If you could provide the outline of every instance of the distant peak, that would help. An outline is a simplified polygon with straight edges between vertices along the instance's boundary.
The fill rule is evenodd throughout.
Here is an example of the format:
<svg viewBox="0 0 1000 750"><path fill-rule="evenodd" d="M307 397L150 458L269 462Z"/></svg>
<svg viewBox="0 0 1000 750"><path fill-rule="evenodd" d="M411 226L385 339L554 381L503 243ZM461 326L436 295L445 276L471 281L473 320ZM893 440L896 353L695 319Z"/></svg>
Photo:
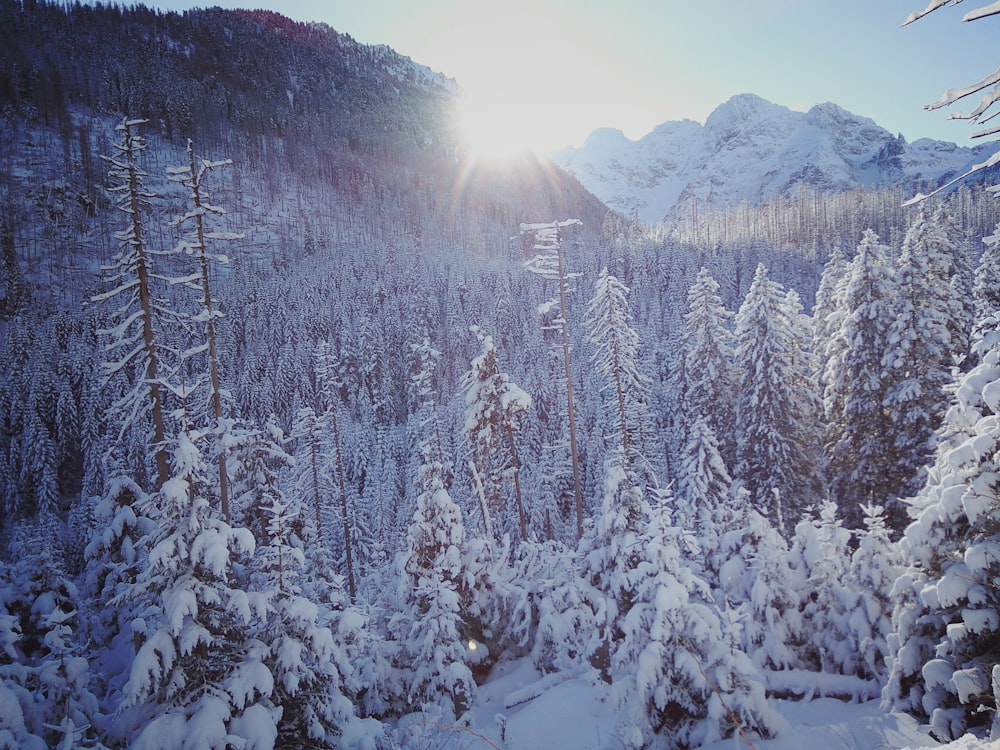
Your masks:
<svg viewBox="0 0 1000 750"><path fill-rule="evenodd" d="M624 143L630 140L624 134L622 130L614 128L600 128L593 131L587 138L583 147L589 147L613 145Z"/></svg>
<svg viewBox="0 0 1000 750"><path fill-rule="evenodd" d="M834 103L830 102L826 102L813 106L806 114L807 119L812 122L826 122L839 123L852 122L861 123L871 126L876 126L875 122L869 118L853 113Z"/></svg>
<svg viewBox="0 0 1000 750"><path fill-rule="evenodd" d="M735 120L743 120L768 114L791 112L787 108L769 101L757 95L749 93L742 93L734 96L714 110L706 120L706 127L725 125Z"/></svg>

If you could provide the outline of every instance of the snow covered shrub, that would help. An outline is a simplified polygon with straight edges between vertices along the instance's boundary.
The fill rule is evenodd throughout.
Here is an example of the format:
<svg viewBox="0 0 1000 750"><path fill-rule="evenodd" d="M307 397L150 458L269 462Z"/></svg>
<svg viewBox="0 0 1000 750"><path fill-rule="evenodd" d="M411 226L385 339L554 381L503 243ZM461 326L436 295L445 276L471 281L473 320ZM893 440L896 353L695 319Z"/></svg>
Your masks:
<svg viewBox="0 0 1000 750"><path fill-rule="evenodd" d="M15 699L6 728L0 718L0 748L6 731L11 737L20 736L26 747L31 745L34 737L50 747L66 742L101 747L99 740L102 718L97 699L91 691L91 673L82 643L77 641L81 603L75 584L63 573L61 563L52 552L52 540L58 520L44 518L24 527L10 550L16 559L6 580L0 580L0 683L6 691L0 701Z"/></svg>
<svg viewBox="0 0 1000 750"><path fill-rule="evenodd" d="M713 589L720 604L741 609L746 617L741 632L741 645L758 669L777 670L799 668L803 666L801 654L805 638L802 614L802 593L805 589L803 574L791 568L787 543L763 514L750 507L746 492L736 491L729 506L724 508L718 524L719 536L715 557L709 559L707 567Z"/></svg>
<svg viewBox="0 0 1000 750"><path fill-rule="evenodd" d="M901 569L898 545L890 540L883 507L873 505L862 507L865 529L859 536L858 548L853 553L847 575L848 584L856 596L854 607L848 614L847 627L853 641L856 658L853 672L865 679L876 678L884 683L887 676L888 641L892 631L891 612L892 606L891 591Z"/></svg>

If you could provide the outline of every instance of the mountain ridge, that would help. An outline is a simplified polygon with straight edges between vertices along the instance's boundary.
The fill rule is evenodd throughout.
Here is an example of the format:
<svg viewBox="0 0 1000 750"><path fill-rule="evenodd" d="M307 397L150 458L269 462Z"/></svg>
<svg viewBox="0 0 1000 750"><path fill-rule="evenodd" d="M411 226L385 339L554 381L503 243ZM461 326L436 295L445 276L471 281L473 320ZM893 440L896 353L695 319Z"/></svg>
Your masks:
<svg viewBox="0 0 1000 750"><path fill-rule="evenodd" d="M649 224L668 219L693 202L716 210L742 203L763 204L776 193L790 195L803 185L831 193L871 187L903 184L909 189L938 186L959 175L1000 148L995 142L971 148L925 138L908 143L902 135L894 136L871 119L854 114L833 102L820 103L801 113L751 94L738 94L716 108L703 124L687 119L662 123L637 141L629 139L619 130L610 128L593 131L581 148L565 148L550 155L554 162L572 174L608 207L627 215L636 214Z"/></svg>

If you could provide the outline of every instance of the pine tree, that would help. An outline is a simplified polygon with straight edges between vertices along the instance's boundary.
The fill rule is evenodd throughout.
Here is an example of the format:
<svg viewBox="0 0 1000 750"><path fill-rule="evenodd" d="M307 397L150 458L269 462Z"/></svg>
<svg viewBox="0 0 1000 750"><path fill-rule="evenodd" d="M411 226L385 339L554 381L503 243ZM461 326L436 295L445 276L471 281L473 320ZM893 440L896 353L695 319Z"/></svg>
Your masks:
<svg viewBox="0 0 1000 750"><path fill-rule="evenodd" d="M734 474L749 491L753 502L782 530L786 513L790 525L816 497L815 477L817 458L810 449L814 441L812 433L817 417L805 341L795 297L791 301L776 282L771 281L765 266L759 265L750 288L736 318L737 360L741 366L736 404L737 436L737 463Z"/></svg>
<svg viewBox="0 0 1000 750"><path fill-rule="evenodd" d="M152 530L151 523L136 509L148 502L146 495L136 483L124 476L111 481L106 493L98 502L93 511L95 531L84 552L87 563L83 588L84 595L94 604L88 626L89 635L99 647L109 647L120 633L127 633L127 625L132 619L132 610L125 606L112 606L112 602L122 602L122 596L133 583L141 568L140 549L142 538Z"/></svg>
<svg viewBox="0 0 1000 750"><path fill-rule="evenodd" d="M317 346L316 355L316 371L321 393L326 404L326 409L323 415L322 422L329 427L332 450L333 468L340 501L339 505L344 549L345 568L348 585L349 596L352 603L357 599L357 585L354 559L355 535L352 531L352 514L349 506L348 491L340 432L340 423L338 419L339 391L343 384L339 376L340 366L328 343L324 342Z"/></svg>
<svg viewBox="0 0 1000 750"><path fill-rule="evenodd" d="M848 585L858 596L855 606L848 614L847 627L854 645L849 648L857 656L856 673L864 679L877 679L883 685L888 677L889 642L892 631L892 589L902 570L899 546L891 541L882 506L866 506L862 508L865 528L860 534L857 548L852 555L847 577Z"/></svg>
<svg viewBox="0 0 1000 750"><path fill-rule="evenodd" d="M65 555L57 541L57 530L61 524L55 517L44 514L16 530L8 553L14 562L0 573L0 685L16 695L13 704L5 704L5 713L13 707L20 708L20 727L12 726L6 730L23 736L18 740L28 747L33 740L30 735L41 738L47 747L93 746L101 749L100 734L104 718L95 695L96 677L86 657L82 625L84 602L65 569ZM0 718L0 741L4 733L4 718Z"/></svg>
<svg viewBox="0 0 1000 750"><path fill-rule="evenodd" d="M595 611L597 623L603 625L608 657L608 675L613 690L626 707L619 731L626 748L648 747L655 738L664 736L672 746L689 747L719 740L738 732L769 736L777 726L777 717L767 704L762 680L746 655L724 631L708 585L683 559L681 532L652 510L622 467L608 467L604 505L591 537L586 537L580 549L584 556L584 578L605 595L606 612Z"/></svg>
<svg viewBox="0 0 1000 750"><path fill-rule="evenodd" d="M830 500L820 504L816 518L802 520L797 524L790 554L793 568L797 570L809 595L802 607L803 627L808 639L802 658L811 670L854 675L859 654L848 627L848 613L854 606L855 593L846 586L850 554L849 546L851 535L837 515L837 505Z"/></svg>
<svg viewBox="0 0 1000 750"><path fill-rule="evenodd" d="M975 272L974 295L977 319L982 319L996 314L1000 309L1000 222L999 220L993 236L984 240L985 246Z"/></svg>
<svg viewBox="0 0 1000 750"><path fill-rule="evenodd" d="M803 668L802 651L806 638L801 612L805 587L804 577L791 567L788 545L764 515L753 507L745 490L733 493L731 502L719 509L715 524L718 537L706 551L711 553L705 563L707 579L718 600L730 608L730 616L740 624L739 639L743 649L758 669L774 671Z"/></svg>
<svg viewBox="0 0 1000 750"><path fill-rule="evenodd" d="M557 309L558 320L554 324L561 333L561 338L567 402L567 413L574 492L577 540L582 539L584 514L579 455L577 442L576 415L570 354L571 350L567 317L567 295L570 283L576 276L567 272L563 247L565 230L582 223L577 219L539 224L521 224L520 229L521 240L534 256L526 265L527 269L544 279L556 280L558 287L559 299L547 301L543 306L547 310Z"/></svg>
<svg viewBox="0 0 1000 750"><path fill-rule="evenodd" d="M311 536L315 539L317 547L323 547L326 535L326 517L331 490L326 465L324 446L324 439L328 433L327 426L311 407L304 407L298 410L289 438L297 441L297 448L295 452L295 490L310 507L309 520L311 527Z"/></svg>
<svg viewBox="0 0 1000 750"><path fill-rule="evenodd" d="M402 698L407 705L425 707L436 706L451 712L454 718L459 718L470 708L476 686L466 660L467 639L463 637L464 625L460 611L459 589L463 576L464 528L460 511L443 484L444 469L429 441L422 446L422 462L419 482L421 490L403 550L397 560L402 608L390 621L389 627L400 646L397 663L404 692Z"/></svg>
<svg viewBox="0 0 1000 750"><path fill-rule="evenodd" d="M678 510L676 521L679 527L694 534L698 540L703 555L706 560L713 556L718 542L719 529L718 524L732 500L732 480L722 458L715 435L704 419L694 420L683 454L678 474Z"/></svg>
<svg viewBox="0 0 1000 750"><path fill-rule="evenodd" d="M263 577L263 593L268 603L268 615L259 637L269 648L264 661L274 678L272 702L282 710L277 725L276 748L324 747L336 748L344 728L354 717L354 708L345 693L345 680L354 670L329 625L325 624L319 606L304 597L300 582L304 572L305 556L293 530L297 522L297 503L289 503L277 487L271 487L261 508L266 516L267 544L259 550L258 564Z"/></svg>

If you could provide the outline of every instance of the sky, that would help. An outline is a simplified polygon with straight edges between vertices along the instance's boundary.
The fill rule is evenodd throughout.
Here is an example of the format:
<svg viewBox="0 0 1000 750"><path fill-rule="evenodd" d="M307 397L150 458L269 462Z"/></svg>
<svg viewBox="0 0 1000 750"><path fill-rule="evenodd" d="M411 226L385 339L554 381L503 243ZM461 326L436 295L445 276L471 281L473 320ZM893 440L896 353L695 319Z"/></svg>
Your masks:
<svg viewBox="0 0 1000 750"><path fill-rule="evenodd" d="M635 141L665 121L691 119L702 123L715 108L736 94L752 93L799 112L829 100L912 141L925 136L969 146L973 126L948 117L969 110L979 101L975 96L948 109L926 112L923 105L937 100L946 89L973 84L1000 67L996 41L1000 38L1000 17L962 23L962 14L987 3L979 0L940 9L908 27L900 27L909 12L922 9L929 0L528 0L249 0L223 3L222 7L267 7L299 21L320 21L365 44L386 44L415 61L456 80L466 100L465 118L470 137L497 148L525 146L544 151L579 145L597 128L616 128ZM217 4L184 0L146 0L148 6L177 11Z"/></svg>

